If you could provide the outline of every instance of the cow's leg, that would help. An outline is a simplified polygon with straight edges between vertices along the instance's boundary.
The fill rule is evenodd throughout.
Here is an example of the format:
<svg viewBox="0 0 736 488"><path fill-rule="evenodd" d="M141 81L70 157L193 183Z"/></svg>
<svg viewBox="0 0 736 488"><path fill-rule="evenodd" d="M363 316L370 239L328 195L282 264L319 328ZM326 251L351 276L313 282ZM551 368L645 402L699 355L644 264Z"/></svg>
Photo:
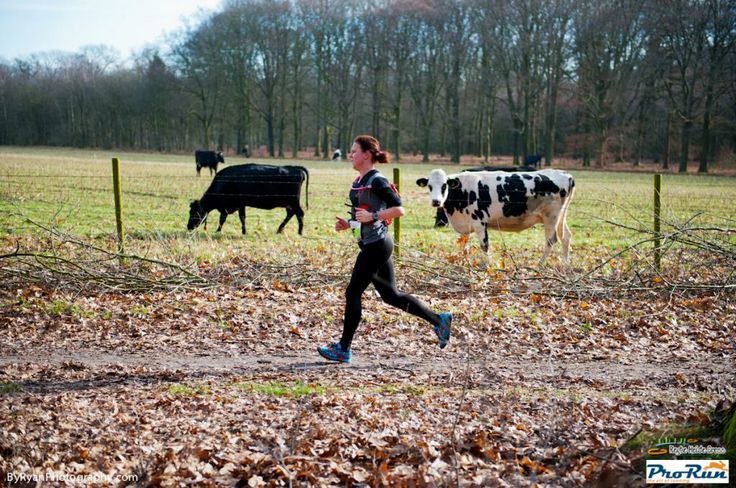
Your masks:
<svg viewBox="0 0 736 488"><path fill-rule="evenodd" d="M544 264L548 257L551 251L553 245L557 242L556 225L556 219L545 217L543 224L544 224L545 242L544 252L542 257L540 261L540 265Z"/></svg>
<svg viewBox="0 0 736 488"><path fill-rule="evenodd" d="M288 222L295 214L294 210L290 207L286 207L287 214L285 219L284 220L280 225L277 231L277 233L282 233L283 230L285 226Z"/></svg>
<svg viewBox="0 0 736 488"><path fill-rule="evenodd" d="M304 212L300 205L297 205L295 209L295 214L297 218L298 224L298 234L302 236L304 223L303 222Z"/></svg>
<svg viewBox="0 0 736 488"><path fill-rule="evenodd" d="M487 228L484 224L474 225L474 231L480 243L482 249L486 254L489 249L489 245Z"/></svg>
<svg viewBox="0 0 736 488"><path fill-rule="evenodd" d="M197 175L198 177L200 176L201 166L197 165L196 168Z"/></svg>
<svg viewBox="0 0 736 488"><path fill-rule="evenodd" d="M562 230L561 240L562 250L562 259L565 264L569 264L569 256L570 246L572 234L566 222L566 215L564 214L560 217L562 220L561 224Z"/></svg>
<svg viewBox="0 0 736 488"><path fill-rule="evenodd" d="M246 233L246 226L245 221L246 223L245 216L246 218L245 211L245 206L241 207L243 208L238 209L238 213L241 223L242 234L245 235Z"/></svg>
<svg viewBox="0 0 736 488"><path fill-rule="evenodd" d="M225 223L227 216L227 212L225 211L220 211L219 225L216 232L220 232L224 223Z"/></svg>
<svg viewBox="0 0 736 488"><path fill-rule="evenodd" d="M567 214L574 192L574 184L570 178L570 189L567 198L563 203L562 209L557 221L557 234L562 242L562 258L565 265L569 265L569 253L572 234L566 222Z"/></svg>

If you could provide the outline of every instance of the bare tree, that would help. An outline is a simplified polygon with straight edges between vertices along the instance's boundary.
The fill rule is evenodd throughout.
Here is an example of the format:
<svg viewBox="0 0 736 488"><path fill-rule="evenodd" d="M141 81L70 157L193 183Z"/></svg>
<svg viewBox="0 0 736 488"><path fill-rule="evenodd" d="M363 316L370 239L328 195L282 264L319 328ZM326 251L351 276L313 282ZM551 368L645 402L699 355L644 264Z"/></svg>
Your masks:
<svg viewBox="0 0 736 488"><path fill-rule="evenodd" d="M711 123L717 99L725 93L729 86L726 69L726 61L733 52L736 44L736 5L733 1L719 0L707 0L705 7L706 31L704 36L707 66L705 85L705 99L702 129L702 146L698 172L707 172L708 163L711 158L710 150L711 146Z"/></svg>
<svg viewBox="0 0 736 488"><path fill-rule="evenodd" d="M228 83L228 103L232 105L232 113L234 118L235 146L240 150L254 145L254 136L252 111L254 103L253 94L255 79L255 49L254 44L251 40L253 24L256 20L250 10L250 4L246 2L232 2L220 16L218 24L221 26L225 47L223 51L224 75Z"/></svg>
<svg viewBox="0 0 736 488"><path fill-rule="evenodd" d="M419 140L424 162L429 162L432 130L434 125L439 96L443 89L446 81L442 75L440 67L445 64L443 58L445 54L442 45L442 34L445 26L442 19L443 13L437 6L428 4L419 4L409 13L410 25L416 36L417 44L408 61L408 72L407 77L411 95L420 127Z"/></svg>
<svg viewBox="0 0 736 488"><path fill-rule="evenodd" d="M336 34L335 24L341 24L342 10L345 3L341 0L299 0L298 4L311 47L315 80L314 97L312 107L316 120L313 130L314 156L327 156L330 134L328 118L330 102L328 89L332 75L330 69L334 55L334 48L333 41Z"/></svg>
<svg viewBox="0 0 736 488"><path fill-rule="evenodd" d="M214 19L209 19L199 26L196 30L185 32L180 40L173 45L172 54L184 82L180 86L196 100L196 106L190 111L199 122L202 130L203 146L209 148L212 144L212 126L216 115L221 106L221 96L223 89L223 78L220 72L220 45L221 41Z"/></svg>
<svg viewBox="0 0 736 488"><path fill-rule="evenodd" d="M449 0L439 2L438 6L444 10L446 19L444 33L447 52L446 60L448 64L447 71L449 75L446 90L447 101L449 109L451 140L451 160L455 163L459 163L462 149L462 127L460 115L461 93L464 72L467 67L467 63L471 46L470 9L469 3L463 0L457 1Z"/></svg>
<svg viewBox="0 0 736 488"><path fill-rule="evenodd" d="M545 101L544 106L545 115L543 149L545 160L545 166L550 166L556 152L555 145L557 134L559 91L566 68L567 59L572 58L570 38L573 7L572 1L559 1L557 2L546 2L542 5L543 11L542 21L543 25L542 31L543 63Z"/></svg>
<svg viewBox="0 0 736 488"><path fill-rule="evenodd" d="M503 78L506 94L504 101L508 107L512 119L513 135L513 164L519 164L519 155L535 150L535 108L540 93L543 68L540 51L541 45L540 17L541 13L541 0L514 0L493 5L492 15L496 22L496 38L494 59Z"/></svg>
<svg viewBox="0 0 736 488"><path fill-rule="evenodd" d="M638 66L643 49L643 29L640 2L633 0L608 0L584 5L580 7L575 18L575 45L578 69L578 87L582 103L595 131L597 166L602 167L606 153L606 143L615 118L620 115L626 104L625 95Z"/></svg>
<svg viewBox="0 0 736 488"><path fill-rule="evenodd" d="M653 34L657 36L661 58L666 68L665 86L670 99L679 117L681 124L679 172L687 172L693 125L702 102L706 43L705 36L707 25L707 14L701 2L694 0L677 0L666 4L654 3L653 14L649 19Z"/></svg>
<svg viewBox="0 0 736 488"><path fill-rule="evenodd" d="M403 122L402 117L403 102L406 89L409 66L409 60L416 47L416 31L411 17L413 9L413 2L409 0L391 0L381 12L382 23L385 27L384 40L388 57L389 67L392 74L391 81L393 82L391 88L388 92L391 106L389 113L389 123L392 131L391 144L394 160L400 161Z"/></svg>

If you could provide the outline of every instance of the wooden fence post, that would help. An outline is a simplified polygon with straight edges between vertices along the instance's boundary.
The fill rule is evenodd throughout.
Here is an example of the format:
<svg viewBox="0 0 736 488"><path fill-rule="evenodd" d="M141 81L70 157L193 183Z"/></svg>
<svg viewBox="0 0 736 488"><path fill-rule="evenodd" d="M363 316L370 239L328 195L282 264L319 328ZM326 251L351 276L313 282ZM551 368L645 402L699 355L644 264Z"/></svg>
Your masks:
<svg viewBox="0 0 736 488"><path fill-rule="evenodd" d="M656 270L659 272L661 268L661 241L660 237L661 227L661 187L662 179L661 174L654 174L654 231L655 235L654 246L654 257Z"/></svg>
<svg viewBox="0 0 736 488"><path fill-rule="evenodd" d="M120 259L120 264L124 265L124 258L121 256L125 253L124 242L124 234L122 214L121 191L120 171L118 158L112 158L113 184L115 206L117 235L118 239L118 252L121 254Z"/></svg>
<svg viewBox="0 0 736 488"><path fill-rule="evenodd" d="M401 218L395 218L393 224L394 222L394 230L395 254L398 258L400 256L401 226ZM400 168L393 168L393 178L396 189L400 194Z"/></svg>

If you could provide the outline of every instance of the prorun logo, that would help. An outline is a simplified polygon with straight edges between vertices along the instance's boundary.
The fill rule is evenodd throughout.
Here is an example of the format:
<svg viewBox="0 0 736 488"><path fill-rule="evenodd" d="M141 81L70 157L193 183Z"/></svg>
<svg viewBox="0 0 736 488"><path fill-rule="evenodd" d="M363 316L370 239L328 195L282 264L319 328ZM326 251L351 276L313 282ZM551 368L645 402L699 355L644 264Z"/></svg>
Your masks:
<svg viewBox="0 0 736 488"><path fill-rule="evenodd" d="M729 460L647 460L646 467L646 483L656 483L663 484L667 483L720 484L729 484Z"/></svg>

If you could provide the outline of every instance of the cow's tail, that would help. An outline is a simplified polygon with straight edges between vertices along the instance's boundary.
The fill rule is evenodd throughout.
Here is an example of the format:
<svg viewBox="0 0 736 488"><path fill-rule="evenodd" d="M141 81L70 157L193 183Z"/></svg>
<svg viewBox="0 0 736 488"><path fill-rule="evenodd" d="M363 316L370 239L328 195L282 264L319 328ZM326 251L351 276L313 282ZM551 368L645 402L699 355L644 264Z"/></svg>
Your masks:
<svg viewBox="0 0 736 488"><path fill-rule="evenodd" d="M556 225L556 234L558 242L563 242L564 231L564 227L566 222L567 214L568 209L573 198L575 186L574 178L570 175L569 179L568 194L558 217Z"/></svg>
<svg viewBox="0 0 736 488"><path fill-rule="evenodd" d="M304 172L306 176L306 192L305 196L306 200L306 208L308 211L309 207L308 199L309 185L309 171L304 167L300 167Z"/></svg>

